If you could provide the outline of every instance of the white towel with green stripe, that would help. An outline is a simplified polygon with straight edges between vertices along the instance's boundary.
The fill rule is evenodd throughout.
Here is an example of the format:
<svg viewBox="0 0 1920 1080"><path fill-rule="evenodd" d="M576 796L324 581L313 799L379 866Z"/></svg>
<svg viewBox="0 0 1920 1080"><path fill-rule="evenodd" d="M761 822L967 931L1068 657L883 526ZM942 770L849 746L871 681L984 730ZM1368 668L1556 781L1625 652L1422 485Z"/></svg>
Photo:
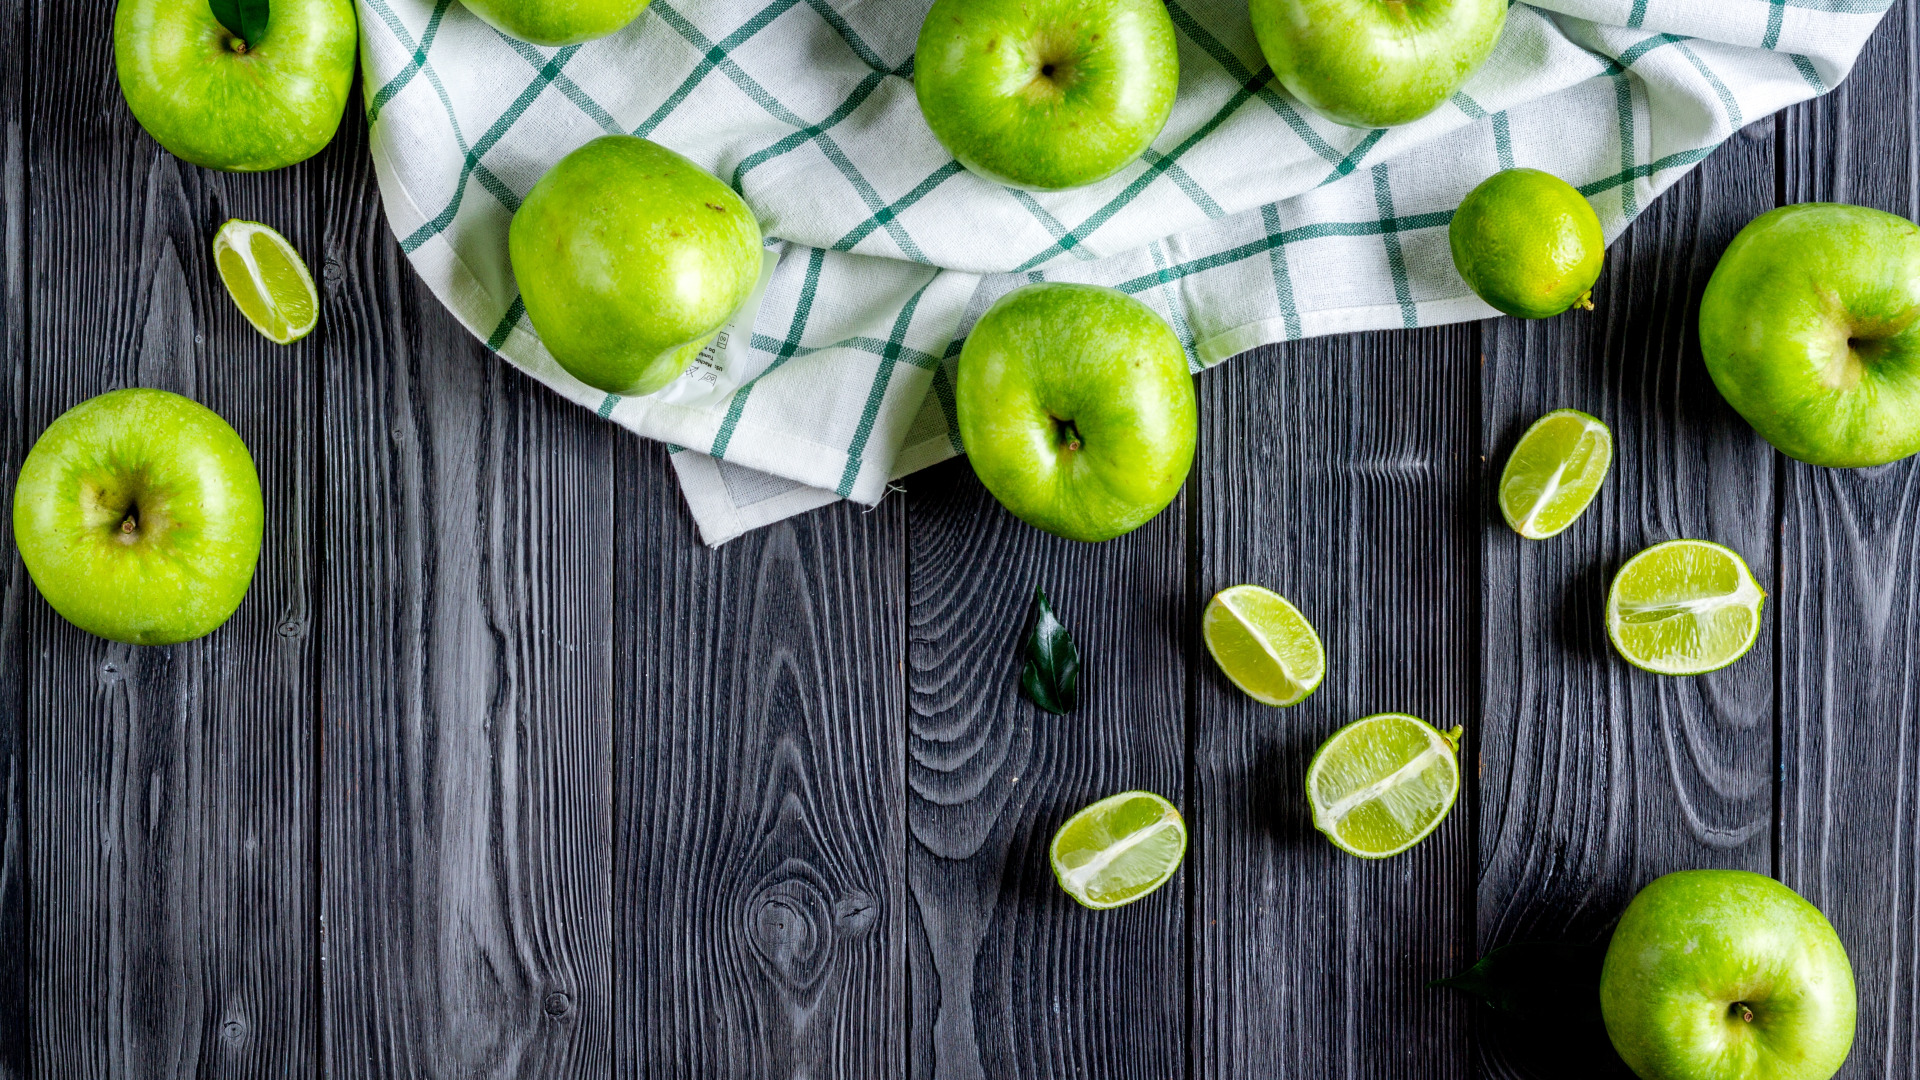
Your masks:
<svg viewBox="0 0 1920 1080"><path fill-rule="evenodd" d="M1369 132L1328 123L1288 98L1262 60L1242 0L1166 0L1180 37L1181 91L1169 123L1148 154L1113 178L1080 191L1034 194L992 184L958 167L920 117L911 83L915 37L929 0L657 0L622 33L580 46L544 49L502 36L451 0L359 0L372 151L390 224L418 272L453 315L507 361L598 415L667 444L702 536L710 544L839 498L875 504L894 479L962 451L953 420L952 369L967 328L992 299L1030 280L1070 280L1114 285L1168 317L1197 371L1262 344L1338 332L1433 325L1494 315L1459 279L1449 257L1445 227L1458 200L1495 169L1516 165L1547 169L1574 184L1594 202L1610 241L1664 189L1742 126L1837 85L1885 10L1884 0L1561 0L1513 7L1497 50L1450 102L1414 125ZM763 287L713 347L668 389L643 399L610 396L573 380L545 352L520 303L507 256L508 223L521 197L553 162L591 138L618 131L647 137L683 153L730 183L754 209L769 240Z"/></svg>

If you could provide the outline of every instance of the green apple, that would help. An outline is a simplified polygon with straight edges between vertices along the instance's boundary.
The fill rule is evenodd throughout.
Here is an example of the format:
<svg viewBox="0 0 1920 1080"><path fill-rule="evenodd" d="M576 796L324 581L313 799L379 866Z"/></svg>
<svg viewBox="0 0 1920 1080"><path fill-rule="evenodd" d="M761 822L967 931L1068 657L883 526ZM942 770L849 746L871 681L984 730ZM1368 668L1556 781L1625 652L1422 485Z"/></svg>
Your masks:
<svg viewBox="0 0 1920 1080"><path fill-rule="evenodd" d="M165 149L193 164L234 171L267 171L300 162L324 148L337 130L347 101L356 58L357 24L352 0L272 0L265 32L248 42L221 24L206 0L119 0L114 19L114 61L122 92L135 118Z"/></svg>
<svg viewBox="0 0 1920 1080"><path fill-rule="evenodd" d="M1114 174L1146 151L1168 121L1180 74L1175 31L1162 0L936 0L923 23L916 48L914 82L923 115L938 140L967 168L995 182L1035 190L1060 190L1091 184Z"/></svg>
<svg viewBox="0 0 1920 1080"><path fill-rule="evenodd" d="M761 231L752 212L732 189L681 155L647 140L622 134L599 137L566 155L537 182L514 215L509 229L509 254L529 318L552 356L577 379L609 393L634 396L651 393L669 384L727 322L755 288L763 264Z"/></svg>
<svg viewBox="0 0 1920 1080"><path fill-rule="evenodd" d="M1850 962L1837 934L1819 910L1782 884L1760 874L1731 870L1694 870L1668 874L1647 885L1630 903L1613 933L1601 972L1600 999L1606 1030L1621 1058L1644 1080L1826 1080L1840 1068L1854 1036L1856 997Z"/></svg>
<svg viewBox="0 0 1920 1080"><path fill-rule="evenodd" d="M204 636L228 620L248 590L260 551L263 523L261 490L251 455L237 433L213 411L184 397L154 389L125 389L94 397L63 413L37 440L18 473L13 508L15 542L30 577L52 608L81 629L117 641L149 645L170 644Z"/></svg>
<svg viewBox="0 0 1920 1080"><path fill-rule="evenodd" d="M1817 465L1851 467L1877 465L1920 452L1920 228L1900 217L1864 207L1813 203L1777 208L1753 220L1733 239L1710 278L1700 307L1699 338L1708 369L1723 396L1762 436L1790 457Z"/></svg>
<svg viewBox="0 0 1920 1080"><path fill-rule="evenodd" d="M1507 0L1422 0L1410 4L1396 0L1250 0L1250 14L1260 47L1280 82L1291 94L1328 119L1350 126L1374 128L1408 123L1427 115L1454 93L1493 50L1506 20Z"/></svg>
<svg viewBox="0 0 1920 1080"><path fill-rule="evenodd" d="M1166 322L1147 306L1115 290L1083 284L1044 283L1025 286L1001 298L978 321L961 349L955 391L958 426L973 468L987 489L1016 516L1045 531L1074 540L1101 541L1127 533L1158 514L1174 499L1191 466L1196 442L1197 410L1193 382L1181 344Z"/></svg>
<svg viewBox="0 0 1920 1080"><path fill-rule="evenodd" d="M559 46L579 43L611 34L625 27L643 12L651 0L462 0L469 11L507 35L542 46Z"/></svg>

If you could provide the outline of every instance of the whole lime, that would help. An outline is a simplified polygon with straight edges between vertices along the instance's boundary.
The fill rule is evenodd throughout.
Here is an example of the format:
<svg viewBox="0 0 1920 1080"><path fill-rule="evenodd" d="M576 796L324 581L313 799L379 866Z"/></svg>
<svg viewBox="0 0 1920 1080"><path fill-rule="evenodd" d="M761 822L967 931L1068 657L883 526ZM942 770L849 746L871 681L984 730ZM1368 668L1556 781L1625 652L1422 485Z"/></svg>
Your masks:
<svg viewBox="0 0 1920 1080"><path fill-rule="evenodd" d="M1512 168L1496 173L1470 192L1455 212L1449 228L1450 247L1458 273L1481 298L1504 313L1524 318L1547 318L1576 306L1591 309L1590 291L1602 270L1605 242L1600 223L1590 203L1576 189L1556 176L1536 169Z"/></svg>

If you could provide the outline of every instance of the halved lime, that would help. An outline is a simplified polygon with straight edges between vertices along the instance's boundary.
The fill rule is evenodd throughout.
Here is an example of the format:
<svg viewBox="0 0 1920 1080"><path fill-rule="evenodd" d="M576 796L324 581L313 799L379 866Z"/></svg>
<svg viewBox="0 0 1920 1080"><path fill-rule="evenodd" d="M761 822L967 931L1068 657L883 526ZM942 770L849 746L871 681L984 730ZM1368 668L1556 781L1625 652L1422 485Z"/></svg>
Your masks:
<svg viewBox="0 0 1920 1080"><path fill-rule="evenodd" d="M1607 600L1606 616L1609 635L1620 654L1637 667L1663 675L1698 675L1727 666L1748 652L1758 637L1765 594L1741 556L1726 547L1706 541L1685 539L1656 544L1630 559L1615 576Z"/></svg>
<svg viewBox="0 0 1920 1080"><path fill-rule="evenodd" d="M278 344L288 344L309 334L317 323L319 301L315 285L300 255L280 232L260 223L234 219L225 222L215 237L213 248L218 274L245 318L262 334Z"/></svg>
<svg viewBox="0 0 1920 1080"><path fill-rule="evenodd" d="M1126 905L1154 891L1171 877L1183 858L1187 842L1186 826L1176 808L1164 798L1147 791L1128 791L1105 798L1077 812L1055 832L1050 851L1051 864L1060 886L1079 903L1092 909L1105 909Z"/></svg>
<svg viewBox="0 0 1920 1080"><path fill-rule="evenodd" d="M1256 585L1237 585L1215 594L1202 615L1202 636L1210 653L1230 680L1250 696L1268 705L1290 706L1304 699L1318 687L1325 673L1325 654L1314 628L1295 607L1279 595Z"/></svg>
<svg viewBox="0 0 1920 1080"><path fill-rule="evenodd" d="M1575 409L1559 409L1540 418L1524 433L1504 468L1499 487L1499 505L1508 524L1525 539L1546 539L1566 529L1584 512L1598 492L1608 472L1614 452L1610 429L1595 417Z"/></svg>
<svg viewBox="0 0 1920 1080"><path fill-rule="evenodd" d="M1453 807L1461 781L1456 756L1462 727L1443 733L1415 717L1387 712L1363 718L1339 730L1318 749L1308 769L1306 787L1315 826L1342 850L1361 858L1384 858L1409 849L1434 830Z"/></svg>

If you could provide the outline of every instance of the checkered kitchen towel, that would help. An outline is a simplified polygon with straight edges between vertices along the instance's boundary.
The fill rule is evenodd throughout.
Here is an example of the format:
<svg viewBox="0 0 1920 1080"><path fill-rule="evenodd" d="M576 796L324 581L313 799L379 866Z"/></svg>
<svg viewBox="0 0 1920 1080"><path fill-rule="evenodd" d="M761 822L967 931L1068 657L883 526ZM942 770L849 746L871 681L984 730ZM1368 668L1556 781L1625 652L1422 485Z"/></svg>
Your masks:
<svg viewBox="0 0 1920 1080"><path fill-rule="evenodd" d="M1242 0L1166 0L1180 41L1181 92L1166 130L1142 159L1106 182L1077 192L1033 194L993 185L962 170L934 139L918 112L911 82L916 31L930 0L658 0L622 33L584 45L547 50L502 36L450 0L359 0L373 153L391 226L422 277L460 321L504 358L598 415L670 444L684 491L709 544L840 497L876 503L892 479L962 451L953 420L953 366L963 334L991 299L1031 279L1090 280L1130 292L1170 319L1196 371L1260 344L1343 331L1438 324L1492 315L1452 269L1444 228L1460 198L1493 170L1519 164L1556 172L1592 198L1611 240L1657 195L1741 126L1829 89L1843 78L1886 6L1884 0L1556 0L1513 7L1497 51L1452 100L1421 122L1387 131L1343 129L1294 104L1264 66ZM605 132L631 132L675 148L731 183L755 210L769 239L762 291L703 359L660 395L629 400L584 387L552 362L524 314L507 260L507 224L523 193L564 153Z"/></svg>

